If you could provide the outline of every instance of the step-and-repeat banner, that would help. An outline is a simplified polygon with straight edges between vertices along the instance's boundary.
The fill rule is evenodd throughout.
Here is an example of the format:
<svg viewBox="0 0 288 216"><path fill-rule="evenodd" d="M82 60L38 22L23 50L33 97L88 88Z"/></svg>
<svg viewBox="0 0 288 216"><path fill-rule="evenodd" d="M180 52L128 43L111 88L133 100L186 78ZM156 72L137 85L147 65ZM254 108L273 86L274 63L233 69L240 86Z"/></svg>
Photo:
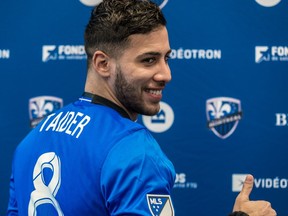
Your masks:
<svg viewBox="0 0 288 216"><path fill-rule="evenodd" d="M160 112L153 117L139 116L138 121L143 124L152 132L167 155L174 163L177 175L173 192L173 203L177 216L206 216L210 215L223 216L230 212L235 198L241 188L243 179L247 173L253 174L255 178L251 199L262 199L269 200L280 216L288 215L288 83L288 0L166 0L158 2L167 18L170 41L172 50L170 64L173 78L165 90ZM86 72L86 57L83 45L83 33L92 8L100 0L52 0L48 1L38 0L14 1L0 0L0 93L1 97L0 116L0 165L0 214L4 215L8 200L9 180L13 152L20 141L44 116L77 99L83 91Z"/></svg>

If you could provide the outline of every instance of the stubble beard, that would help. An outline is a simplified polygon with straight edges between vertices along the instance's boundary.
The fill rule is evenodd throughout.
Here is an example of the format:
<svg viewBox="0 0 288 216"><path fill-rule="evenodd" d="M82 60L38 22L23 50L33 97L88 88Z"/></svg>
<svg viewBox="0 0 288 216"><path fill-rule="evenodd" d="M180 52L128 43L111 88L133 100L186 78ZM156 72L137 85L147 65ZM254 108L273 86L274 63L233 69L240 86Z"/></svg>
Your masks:
<svg viewBox="0 0 288 216"><path fill-rule="evenodd" d="M160 108L159 102L154 104L149 106L150 105L145 104L145 101L143 100L141 92L139 92L139 88L132 83L129 83L123 74L121 69L119 65L116 68L116 77L114 85L115 93L117 98L121 103L128 111L128 112L145 115L152 116L158 113Z"/></svg>

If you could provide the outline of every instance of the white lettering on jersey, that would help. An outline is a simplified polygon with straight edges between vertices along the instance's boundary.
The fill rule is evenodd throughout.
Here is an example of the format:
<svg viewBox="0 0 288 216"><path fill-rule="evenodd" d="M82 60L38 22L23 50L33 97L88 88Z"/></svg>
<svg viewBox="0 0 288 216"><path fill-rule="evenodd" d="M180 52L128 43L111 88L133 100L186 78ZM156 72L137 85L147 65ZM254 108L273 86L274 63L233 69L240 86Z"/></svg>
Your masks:
<svg viewBox="0 0 288 216"><path fill-rule="evenodd" d="M49 152L41 155L38 159L35 165L33 173L33 182L35 190L31 193L30 198L28 209L28 215L33 216L37 215L37 207L44 204L51 204L56 210L59 216L63 216L64 215L55 197L60 187L61 181L61 165L60 158L53 152ZM49 183L47 181L45 184L45 179L43 173L43 169L47 168L51 170L53 174L51 179Z"/></svg>
<svg viewBox="0 0 288 216"><path fill-rule="evenodd" d="M75 134L76 138L80 138L79 137L83 131L85 126L90 122L90 117L87 115L82 114L84 113L78 112L76 113L72 111L65 113L61 112L57 115L53 114L49 115L45 121L42 125L39 131L42 132L43 130L45 131L49 131L49 130L57 132L64 132L69 135L74 136Z"/></svg>

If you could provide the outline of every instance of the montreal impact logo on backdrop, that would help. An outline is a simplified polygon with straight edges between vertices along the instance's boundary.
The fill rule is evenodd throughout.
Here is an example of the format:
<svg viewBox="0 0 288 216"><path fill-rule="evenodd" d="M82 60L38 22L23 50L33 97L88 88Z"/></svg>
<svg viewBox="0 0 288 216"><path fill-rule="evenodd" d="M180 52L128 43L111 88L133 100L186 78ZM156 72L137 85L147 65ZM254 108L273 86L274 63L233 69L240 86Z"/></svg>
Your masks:
<svg viewBox="0 0 288 216"><path fill-rule="evenodd" d="M40 96L32 98L29 101L29 108L30 124L31 128L33 128L37 126L41 120L50 114L63 107L63 99L57 97L51 96Z"/></svg>
<svg viewBox="0 0 288 216"><path fill-rule="evenodd" d="M223 139L224 139L230 136L235 130L237 126L239 121L242 117L242 113L240 100L232 98L226 97L215 97L217 98L212 98L207 100L206 103L206 114L208 122L208 128L210 128L214 133L214 134Z"/></svg>

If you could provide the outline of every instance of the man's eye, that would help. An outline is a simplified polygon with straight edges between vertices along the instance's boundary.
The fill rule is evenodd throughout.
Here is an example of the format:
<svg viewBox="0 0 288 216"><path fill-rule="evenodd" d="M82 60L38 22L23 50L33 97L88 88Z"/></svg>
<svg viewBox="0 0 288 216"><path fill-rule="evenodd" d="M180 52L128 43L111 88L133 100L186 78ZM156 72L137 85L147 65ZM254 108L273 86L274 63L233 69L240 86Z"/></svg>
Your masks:
<svg viewBox="0 0 288 216"><path fill-rule="evenodd" d="M143 63L147 63L150 64L154 62L155 62L156 59L154 58L146 58L142 60Z"/></svg>

